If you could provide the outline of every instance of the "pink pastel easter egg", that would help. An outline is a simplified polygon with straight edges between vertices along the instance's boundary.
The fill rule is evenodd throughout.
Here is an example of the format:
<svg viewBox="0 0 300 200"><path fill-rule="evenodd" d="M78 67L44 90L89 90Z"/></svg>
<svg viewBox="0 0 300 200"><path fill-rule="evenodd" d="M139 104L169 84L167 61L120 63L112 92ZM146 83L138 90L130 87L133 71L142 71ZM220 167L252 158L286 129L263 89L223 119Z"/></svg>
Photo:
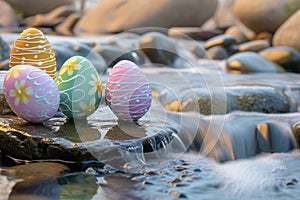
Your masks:
<svg viewBox="0 0 300 200"><path fill-rule="evenodd" d="M106 102L117 117L125 121L136 121L138 120L147 113L151 105L152 97L152 91L149 83L146 76L138 66L134 63L130 61L126 60L122 60L115 65L110 72L106 85L105 90Z"/></svg>
<svg viewBox="0 0 300 200"><path fill-rule="evenodd" d="M4 87L5 97L9 105L16 115L30 122L34 123L38 123L43 122L49 119L55 115L58 109L60 100L59 97L59 92L55 82L46 72L38 68L28 65L19 65L14 67L9 70L4 78Z"/></svg>

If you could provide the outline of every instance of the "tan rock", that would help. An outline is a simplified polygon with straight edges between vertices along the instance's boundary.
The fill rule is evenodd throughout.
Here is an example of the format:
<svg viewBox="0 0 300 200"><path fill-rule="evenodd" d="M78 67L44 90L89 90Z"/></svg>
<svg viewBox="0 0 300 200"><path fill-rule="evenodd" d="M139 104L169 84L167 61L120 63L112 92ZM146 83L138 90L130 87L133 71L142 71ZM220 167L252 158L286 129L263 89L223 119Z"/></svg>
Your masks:
<svg viewBox="0 0 300 200"><path fill-rule="evenodd" d="M65 5L72 5L74 2L74 0L53 0L45 2L46 1L34 0L4 0L7 2L13 6L11 7L13 7L21 12L25 17L34 15L36 14L47 13L60 6Z"/></svg>
<svg viewBox="0 0 300 200"><path fill-rule="evenodd" d="M300 37L299 33L300 27L300 20L299 22L300 16L300 10L298 10L295 14L286 21L276 32L273 38L273 45L276 46L287 46L292 47L300 51Z"/></svg>
<svg viewBox="0 0 300 200"><path fill-rule="evenodd" d="M115 33L141 27L157 27L168 28L178 26L201 26L207 19L213 15L217 5L217 0L158 0L154 1L144 0L103 0L96 6L87 12L85 16L80 20L76 26L76 32L79 33L86 33L85 32L97 34L102 33Z"/></svg>
<svg viewBox="0 0 300 200"><path fill-rule="evenodd" d="M236 0L234 7L234 11L236 16L249 28L257 33L264 32L264 31L271 32L275 32L278 27L290 16L296 11L300 8L300 0L250 0L252 1L246 0Z"/></svg>

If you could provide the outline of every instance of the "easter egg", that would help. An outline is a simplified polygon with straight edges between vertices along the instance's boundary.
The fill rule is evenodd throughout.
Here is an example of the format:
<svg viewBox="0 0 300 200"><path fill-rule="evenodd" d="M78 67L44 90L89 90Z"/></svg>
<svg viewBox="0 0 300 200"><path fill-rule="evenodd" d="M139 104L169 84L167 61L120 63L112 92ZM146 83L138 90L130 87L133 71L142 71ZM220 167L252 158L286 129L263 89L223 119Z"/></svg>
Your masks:
<svg viewBox="0 0 300 200"><path fill-rule="evenodd" d="M38 68L44 71L54 79L56 74L56 62L55 53L48 40L40 30L33 28L28 28L19 35L12 48L9 63L9 67L13 67L17 65L30 65Z"/></svg>
<svg viewBox="0 0 300 200"><path fill-rule="evenodd" d="M134 63L130 61L126 60L122 60L115 65L110 72L106 85L105 94L107 103L116 116L120 119L127 121L136 121L146 114L151 106L152 96L152 91L149 83L146 76L138 66Z"/></svg>
<svg viewBox="0 0 300 200"><path fill-rule="evenodd" d="M39 123L45 121L49 119L55 115L58 109L59 105L59 92L55 82L50 76L43 71L35 67L28 65L19 65L9 69L7 73L4 78L4 85L5 97L9 105L15 114L24 119L30 122Z"/></svg>
<svg viewBox="0 0 300 200"><path fill-rule="evenodd" d="M58 73L56 80L57 85L60 92L60 108L63 113L69 117L74 118L83 118L88 116L92 114L98 107L100 103L102 95L102 84L96 69L89 60L83 57L79 56L73 56L66 61L61 68Z"/></svg>

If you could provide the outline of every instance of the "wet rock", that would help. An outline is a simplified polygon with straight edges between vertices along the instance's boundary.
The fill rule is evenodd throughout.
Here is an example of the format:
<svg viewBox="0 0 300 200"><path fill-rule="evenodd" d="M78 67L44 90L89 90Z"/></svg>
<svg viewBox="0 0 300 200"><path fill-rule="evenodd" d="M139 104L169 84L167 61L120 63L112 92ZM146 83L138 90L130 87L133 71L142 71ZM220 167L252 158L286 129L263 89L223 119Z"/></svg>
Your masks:
<svg viewBox="0 0 300 200"><path fill-rule="evenodd" d="M248 41L248 38L247 37L241 29L240 27L236 26L232 26L226 30L224 34L227 35L231 36L235 40L237 44L243 43Z"/></svg>
<svg viewBox="0 0 300 200"><path fill-rule="evenodd" d="M236 44L235 39L228 35L220 35L215 37L214 37L208 40L204 43L204 47L206 50L214 46L222 46L226 48L227 49L231 47L232 45Z"/></svg>
<svg viewBox="0 0 300 200"><path fill-rule="evenodd" d="M237 17L248 27L252 30L258 33L266 31L269 32L275 32L279 26L295 12L300 6L300 1L296 0L255 0L251 1L245 0L236 0L234 7L234 12Z"/></svg>
<svg viewBox="0 0 300 200"><path fill-rule="evenodd" d="M9 59L10 55L10 49L7 43L2 39L1 34L0 36L0 63ZM1 68L0 66L0 69L4 69L5 68Z"/></svg>
<svg viewBox="0 0 300 200"><path fill-rule="evenodd" d="M98 188L99 188L97 181L95 176L91 176L81 172L77 173L73 173L67 174L63 176L58 177L58 182L60 186L60 195L59 199L91 199L96 198Z"/></svg>
<svg viewBox="0 0 300 200"><path fill-rule="evenodd" d="M238 53L228 58L226 65L227 70L232 73L248 73L267 72L281 72L285 71L278 65L269 61L261 56L255 53L251 52L241 52L243 53Z"/></svg>
<svg viewBox="0 0 300 200"><path fill-rule="evenodd" d="M213 30L205 30L199 27L176 27L169 29L168 34L169 37L183 39L191 39L189 38L196 40L205 41L209 39L218 35L220 35L223 33L222 31L217 29Z"/></svg>
<svg viewBox="0 0 300 200"><path fill-rule="evenodd" d="M160 64L166 66L172 67L177 57L177 51L176 47L172 41L166 36L160 33L155 32L151 32L142 36L136 44L136 48L146 54L149 59L154 63Z"/></svg>
<svg viewBox="0 0 300 200"><path fill-rule="evenodd" d="M56 58L57 70L61 69L60 68L67 59L73 56L82 56L88 59L95 67L100 74L104 72L105 71L107 67L105 62L101 55L98 54L92 50L92 48L87 45L83 43L73 42L66 42L68 41L64 42L51 43L54 50L55 50Z"/></svg>
<svg viewBox="0 0 300 200"><path fill-rule="evenodd" d="M266 48L270 47L270 43L266 40L254 40L256 41L252 41L244 43L239 45L238 50L239 52L243 52L248 51L257 52Z"/></svg>
<svg viewBox="0 0 300 200"><path fill-rule="evenodd" d="M95 52L96 52L102 56L109 67L113 67L116 63L122 60L129 60L135 63L139 66L140 66L146 63L145 62L142 53L137 49L128 51L114 46L104 45L99 45L92 50Z"/></svg>
<svg viewBox="0 0 300 200"><path fill-rule="evenodd" d="M47 4L40 3L40 1L38 0L29 0L25 1L19 0L6 0L13 8L19 10L24 16L25 17L43 13L47 13L60 6L65 5L72 5L74 2L74 0L54 0L50 2ZM33 6L27 6L29 5L35 5Z"/></svg>
<svg viewBox="0 0 300 200"><path fill-rule="evenodd" d="M148 153L150 157L151 152L161 151L166 151L165 147L175 138L176 130L170 126L166 126L158 120L149 124L141 121L139 125L117 122L111 111L105 107L89 121L76 121L75 123L69 122L63 125L54 123L53 126L60 126L58 130L54 131L47 126L40 124L31 124L26 122L15 116L8 116L0 118L0 135L1 151L3 155L9 155L16 158L34 160L55 159L78 162L99 160L114 167L121 168L126 162L135 160L133 156L137 153L141 154ZM121 170L136 170L134 166L130 168ZM112 137L110 131L114 131L116 135ZM118 133L114 130L117 125L119 128ZM128 135L123 141L121 135Z"/></svg>
<svg viewBox="0 0 300 200"><path fill-rule="evenodd" d="M296 139L294 137L293 131L291 126L287 123L281 123L277 121L269 121L267 122L261 123L256 126L256 130L255 131L256 135L257 149L258 152L273 152L271 153L280 152L287 152L294 148L298 146Z"/></svg>
<svg viewBox="0 0 300 200"><path fill-rule="evenodd" d="M276 46L287 46L292 47L300 51L300 35L299 37L298 31L300 28L300 24L299 20L300 14L300 10L299 10L294 14L283 24L280 27L275 33L273 39L273 45Z"/></svg>
<svg viewBox="0 0 300 200"><path fill-rule="evenodd" d="M26 18L22 23L27 26L38 27L54 27L59 24L63 22L67 16L77 11L71 6L69 6L65 5L57 8L46 14L40 14L30 17Z"/></svg>
<svg viewBox="0 0 300 200"><path fill-rule="evenodd" d="M194 91L197 97L198 101L198 105L195 105L194 102L190 102L187 97L182 99L182 111L184 112L196 110L205 115L209 115L212 114L212 108L214 114L222 114L223 110L223 106L226 107L226 113L230 113L236 111L260 112L267 113L288 113L290 110L289 100L287 96L279 92L274 88L268 87L251 86L245 87L238 86L234 87L225 87L226 102L218 102L219 97L212 98L208 91L204 89L198 89ZM193 106L199 106L198 109ZM215 106L219 105L220 107Z"/></svg>
<svg viewBox="0 0 300 200"><path fill-rule="evenodd" d="M222 60L227 58L228 57L228 53L226 49L222 46L216 46L209 48L207 51L208 56L212 59L217 60Z"/></svg>
<svg viewBox="0 0 300 200"><path fill-rule="evenodd" d="M10 195L10 199L22 199L26 198L35 199L44 199L42 198L58 199L60 196L60 187L57 178L62 175L70 171L68 167L64 165L56 163L46 162L48 163L36 163L25 165L21 165L13 167L8 168L3 172L7 175L20 180L14 187ZM34 194L38 196L34 196Z"/></svg>
<svg viewBox="0 0 300 200"><path fill-rule="evenodd" d="M14 114L10 108L5 98L4 93L3 83L5 74L6 74L6 71L1 71L0 69L0 115L13 114Z"/></svg>
<svg viewBox="0 0 300 200"><path fill-rule="evenodd" d="M154 4L146 0L134 1L136 0L118 0L116 1L104 0L86 13L84 17L80 20L76 26L76 33L86 32L95 34L104 33L116 33L142 27L160 27L164 28L188 26L199 26L205 22L208 18L212 16L217 6L217 0L190 0L183 2L179 0L172 1L170 0L159 0ZM177 15L177 13L181 13L181 15ZM142 9L143 7L148 9Z"/></svg>
<svg viewBox="0 0 300 200"><path fill-rule="evenodd" d="M0 3L0 31L2 28L17 27L18 27L18 22L13 10L9 4L4 1L1 0Z"/></svg>
<svg viewBox="0 0 300 200"><path fill-rule="evenodd" d="M264 112L273 112L277 113L286 112L298 112L298 108L300 104L300 75L291 73L261 73L237 75L227 74L222 74L222 81L218 79L218 75L214 74L204 74L200 75L189 71L185 73L181 72L180 76L171 70L166 70L165 72L155 73L148 76L150 82L155 81L165 87L153 87L153 91L157 92L156 96L164 108L171 111L192 111L207 115L214 114L223 114L237 110ZM168 78L172 75L173 79ZM199 70L204 71L201 67Z"/></svg>
<svg viewBox="0 0 300 200"><path fill-rule="evenodd" d="M259 52L259 54L265 58L282 66L288 71L293 72L300 72L300 55L298 51L293 48L285 46L280 46L276 47L273 47L267 48Z"/></svg>

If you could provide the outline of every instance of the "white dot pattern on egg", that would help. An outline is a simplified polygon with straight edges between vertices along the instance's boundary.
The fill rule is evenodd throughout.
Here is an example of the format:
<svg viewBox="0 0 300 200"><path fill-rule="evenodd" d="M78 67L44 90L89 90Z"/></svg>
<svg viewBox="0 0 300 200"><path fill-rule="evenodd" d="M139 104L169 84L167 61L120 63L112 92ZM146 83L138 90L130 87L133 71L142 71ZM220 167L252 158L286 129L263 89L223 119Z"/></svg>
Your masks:
<svg viewBox="0 0 300 200"><path fill-rule="evenodd" d="M102 84L95 67L94 67L90 61L83 57L79 56L73 56L66 61L61 68L56 79L57 86L60 92L60 108L63 113L67 116L73 118L83 118L88 116L92 114L98 107L100 103L102 95Z"/></svg>
<svg viewBox="0 0 300 200"><path fill-rule="evenodd" d="M122 60L115 65L112 69L108 77L108 80L106 84L105 94L107 103L116 116L125 121L136 121L146 114L151 106L152 96L152 91L149 83L146 76L138 66L134 63L130 61L126 60Z"/></svg>
<svg viewBox="0 0 300 200"><path fill-rule="evenodd" d="M50 76L43 71L35 67L28 65L19 65L10 69L7 73L4 79L4 83L5 97L9 105L16 115L30 122L39 123L45 121L49 119L55 115L58 109L59 105L59 92L55 82Z"/></svg>
<svg viewBox="0 0 300 200"><path fill-rule="evenodd" d="M40 30L33 28L28 28L20 34L15 42L13 47L11 51L10 61L9 66L13 67L17 65L24 65L24 64L33 66L45 71L49 75L53 78L55 78L56 72L56 62L55 53L51 50L53 50L48 40Z"/></svg>

